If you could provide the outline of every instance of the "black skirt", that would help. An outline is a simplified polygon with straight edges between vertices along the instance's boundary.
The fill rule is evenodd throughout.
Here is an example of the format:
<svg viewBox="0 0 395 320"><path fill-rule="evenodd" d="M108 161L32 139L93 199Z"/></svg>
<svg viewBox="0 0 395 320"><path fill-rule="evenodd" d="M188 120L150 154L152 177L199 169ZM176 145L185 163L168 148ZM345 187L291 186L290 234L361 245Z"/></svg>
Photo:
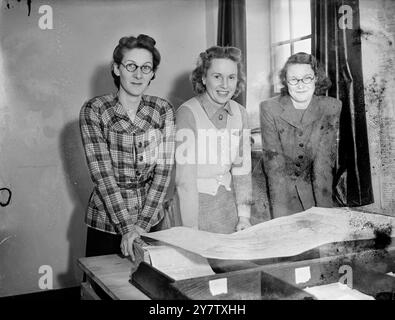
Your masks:
<svg viewBox="0 0 395 320"><path fill-rule="evenodd" d="M98 256L102 255L115 254L121 254L121 250L120 247L122 236L118 234L113 234L102 231L89 227L88 226L87 234L86 253L86 257Z"/></svg>

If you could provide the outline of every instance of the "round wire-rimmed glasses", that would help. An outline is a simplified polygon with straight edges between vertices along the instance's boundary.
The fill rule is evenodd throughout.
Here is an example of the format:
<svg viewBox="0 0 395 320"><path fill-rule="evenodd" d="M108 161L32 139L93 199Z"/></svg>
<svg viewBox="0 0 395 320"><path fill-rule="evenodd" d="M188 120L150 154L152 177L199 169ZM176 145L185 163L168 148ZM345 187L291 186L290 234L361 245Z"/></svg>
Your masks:
<svg viewBox="0 0 395 320"><path fill-rule="evenodd" d="M130 63L126 64L120 63L123 67L124 66L127 71L132 72L136 71L139 67L141 71L141 72L145 74L149 74L153 69L150 65L146 65L138 66L138 65L134 63Z"/></svg>

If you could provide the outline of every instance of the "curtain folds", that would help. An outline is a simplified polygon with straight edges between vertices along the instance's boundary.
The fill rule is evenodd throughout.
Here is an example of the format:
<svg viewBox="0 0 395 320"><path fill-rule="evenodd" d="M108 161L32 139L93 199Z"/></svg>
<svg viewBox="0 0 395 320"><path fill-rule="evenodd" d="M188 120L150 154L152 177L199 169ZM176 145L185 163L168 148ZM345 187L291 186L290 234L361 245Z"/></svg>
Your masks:
<svg viewBox="0 0 395 320"><path fill-rule="evenodd" d="M359 0L311 0L312 18L312 53L324 66L332 82L332 86L327 95L340 99L343 105L340 121L339 148L337 163L337 171L334 181L335 194L339 205L354 206L359 206L373 203L373 193L371 179L368 138L365 112L364 89L363 83L359 9Z"/></svg>
<svg viewBox="0 0 395 320"><path fill-rule="evenodd" d="M246 13L245 0L218 0L218 22L217 45L222 46L233 46L239 48L243 54L243 60L246 73L246 57L247 53L246 48ZM245 107L246 105L246 93L244 90L235 100Z"/></svg>

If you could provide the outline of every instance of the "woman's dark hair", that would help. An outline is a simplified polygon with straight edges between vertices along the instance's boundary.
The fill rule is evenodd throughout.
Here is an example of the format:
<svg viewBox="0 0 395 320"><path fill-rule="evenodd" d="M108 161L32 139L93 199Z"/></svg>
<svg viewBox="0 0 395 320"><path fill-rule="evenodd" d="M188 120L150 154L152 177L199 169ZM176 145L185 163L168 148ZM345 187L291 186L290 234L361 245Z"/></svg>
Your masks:
<svg viewBox="0 0 395 320"><path fill-rule="evenodd" d="M133 36L126 37L122 37L114 50L113 54L113 58L111 71L116 87L119 88L120 84L120 80L118 76L114 73L114 64L120 65L124 56L125 51L137 48L141 49L145 49L152 53L153 61L153 70L154 74L151 80L155 79L155 73L160 63L161 57L159 52L155 46L156 41L148 35L140 34L137 38Z"/></svg>
<svg viewBox="0 0 395 320"><path fill-rule="evenodd" d="M242 55L241 50L235 47L229 47L213 46L205 51L200 53L196 67L193 71L191 75L191 80L194 92L198 94L204 93L206 90L206 88L202 81L202 77L207 75L207 71L211 65L211 61L214 59L229 59L237 63L238 73L238 80L236 90L232 98L236 97L244 90L245 86L245 75L243 66L242 61Z"/></svg>
<svg viewBox="0 0 395 320"><path fill-rule="evenodd" d="M280 80L284 87L280 90L282 95L288 95L288 86L286 77L288 68L289 65L298 64L306 64L310 65L314 73L316 80L315 86L315 90L314 95L325 95L327 90L331 87L331 81L326 75L325 71L317 60L313 55L302 52L299 52L289 57L284 66L281 70L279 74Z"/></svg>

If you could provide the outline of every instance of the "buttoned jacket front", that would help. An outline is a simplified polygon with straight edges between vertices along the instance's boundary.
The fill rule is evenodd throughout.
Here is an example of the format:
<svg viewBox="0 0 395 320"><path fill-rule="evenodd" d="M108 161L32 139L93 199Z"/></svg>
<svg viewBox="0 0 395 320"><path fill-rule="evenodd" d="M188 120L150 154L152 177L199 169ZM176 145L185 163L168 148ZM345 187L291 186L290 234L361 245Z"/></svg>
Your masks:
<svg viewBox="0 0 395 320"><path fill-rule="evenodd" d="M272 215L274 218L305 210L313 206L330 207L334 205L332 198L332 185L337 153L337 139L341 106L341 102L333 98L324 96L315 96L314 95L300 122L289 95L275 97L261 103L260 112L264 171L268 181L268 193L272 211Z"/></svg>
<svg viewBox="0 0 395 320"><path fill-rule="evenodd" d="M143 95L134 120L131 121L125 109L119 101L117 95L112 94L94 98L87 102L80 111L80 127L87 161L94 187L87 210L86 222L89 226L106 232L124 234L132 230L136 224L147 231L162 218L161 207L170 181L171 173L174 162L174 140L175 128L173 107L165 100L158 97Z"/></svg>

